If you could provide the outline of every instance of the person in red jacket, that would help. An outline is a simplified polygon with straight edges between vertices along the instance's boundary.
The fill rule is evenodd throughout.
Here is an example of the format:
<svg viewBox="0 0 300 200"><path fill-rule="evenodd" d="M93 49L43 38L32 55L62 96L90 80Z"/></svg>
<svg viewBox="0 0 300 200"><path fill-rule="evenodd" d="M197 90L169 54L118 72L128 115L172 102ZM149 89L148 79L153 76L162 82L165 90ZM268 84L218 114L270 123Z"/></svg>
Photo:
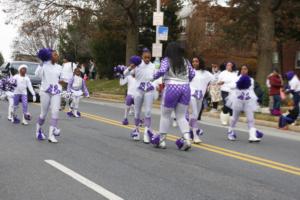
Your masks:
<svg viewBox="0 0 300 200"><path fill-rule="evenodd" d="M281 102L280 91L283 85L283 81L281 76L279 73L278 69L274 68L272 73L268 76L268 81L267 81L270 87L269 88L269 94L270 98L273 98L273 107L271 110L271 114L275 116L280 116L281 114L280 108L281 106Z"/></svg>

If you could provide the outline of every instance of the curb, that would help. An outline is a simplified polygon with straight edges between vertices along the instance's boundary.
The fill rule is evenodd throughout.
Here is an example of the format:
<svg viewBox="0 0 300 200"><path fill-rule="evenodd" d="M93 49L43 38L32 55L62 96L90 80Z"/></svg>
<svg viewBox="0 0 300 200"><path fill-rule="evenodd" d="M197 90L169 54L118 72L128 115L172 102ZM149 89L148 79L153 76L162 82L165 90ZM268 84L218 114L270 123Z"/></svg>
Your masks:
<svg viewBox="0 0 300 200"><path fill-rule="evenodd" d="M98 101L112 102L115 103L124 103L124 97L123 95L119 95L101 94L97 93L96 95L93 95L90 99ZM274 128L278 128L278 124L277 122L273 122L262 120L256 119L254 123L260 126L264 126ZM217 113L203 112L203 116L219 119L220 112ZM288 128L288 130L298 132L300 132L300 126L296 126L290 125ZM160 101L155 101L155 102L153 105L154 108L160 108ZM240 122L246 123L247 121L246 117L240 117L239 119L239 123ZM285 131L283 130L282 130L283 132Z"/></svg>

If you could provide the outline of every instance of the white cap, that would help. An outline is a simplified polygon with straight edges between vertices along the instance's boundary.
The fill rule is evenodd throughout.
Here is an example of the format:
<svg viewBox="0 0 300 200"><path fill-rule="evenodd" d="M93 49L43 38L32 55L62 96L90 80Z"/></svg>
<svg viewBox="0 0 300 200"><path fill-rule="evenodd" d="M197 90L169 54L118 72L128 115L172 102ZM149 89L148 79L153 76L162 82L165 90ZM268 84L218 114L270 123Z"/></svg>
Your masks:
<svg viewBox="0 0 300 200"><path fill-rule="evenodd" d="M28 66L24 64L22 65L20 65L18 69L19 73L22 68L28 69Z"/></svg>

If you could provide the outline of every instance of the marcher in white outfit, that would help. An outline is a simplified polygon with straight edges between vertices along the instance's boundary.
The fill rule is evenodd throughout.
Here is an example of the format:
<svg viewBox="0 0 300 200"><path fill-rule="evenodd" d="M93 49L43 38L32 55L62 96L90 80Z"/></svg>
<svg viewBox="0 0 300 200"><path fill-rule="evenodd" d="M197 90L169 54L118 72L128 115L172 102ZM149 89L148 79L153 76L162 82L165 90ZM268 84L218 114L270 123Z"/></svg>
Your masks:
<svg viewBox="0 0 300 200"><path fill-rule="evenodd" d="M205 69L205 65L204 61L200 58L198 57L194 57L192 61L192 65L195 70L195 76L191 82L190 84L191 92L191 102L190 100L191 113L189 118L189 122L191 131L191 138L193 139L194 143L198 144L202 142L200 138L200 137L203 133L203 130L198 127L197 121L198 115L202 108L204 97L210 82L213 80L213 75Z"/></svg>
<svg viewBox="0 0 300 200"><path fill-rule="evenodd" d="M41 113L38 120L36 130L36 137L38 140L42 140L46 139L42 127L44 124L48 112L50 108L52 113L48 137L48 141L52 143L58 143L56 136L60 136L60 130L57 128L61 98L62 87L60 83L62 83L61 79L62 71L62 66L56 64L59 58L57 52L51 49L41 49L38 54L38 56L43 62L36 70L35 74L42 79L40 91L41 107Z"/></svg>
<svg viewBox="0 0 300 200"><path fill-rule="evenodd" d="M33 102L37 101L36 100L35 92L34 91L31 82L29 78L26 74L28 66L24 65L20 65L18 69L19 74L18 74L13 77L16 81L17 86L14 91L14 106L12 122L16 124L20 123L20 121L18 118L16 113L17 111L20 100L21 100L23 109L22 122L23 125L28 125L28 124L27 120L31 120L31 116L29 112L28 111L28 99L27 90L28 88L33 97Z"/></svg>
<svg viewBox="0 0 300 200"><path fill-rule="evenodd" d="M151 138L153 134L151 128L151 115L152 107L154 100L154 95L155 85L151 81L155 72L155 65L151 61L151 53L148 49L144 49L142 57L143 58L142 62L138 66L132 65L134 67L130 67L124 72L125 76L132 74L136 77L136 94L134 99L135 107L135 128L131 134L132 139L139 142L140 138L140 133L139 129L141 120L141 115L142 107L144 104L145 111L144 116L145 114L144 126L145 124L144 139L144 143L149 144Z"/></svg>
<svg viewBox="0 0 300 200"><path fill-rule="evenodd" d="M80 69L78 68L76 68L74 72L74 75L69 82L67 91L70 93L71 93L72 102L70 106L71 111L69 113L68 111L68 116L72 117L73 116L77 118L79 118L81 115L79 111L78 112L79 107L80 99L82 96L83 95L88 98L89 97L89 93L84 79L80 76L81 74Z"/></svg>
<svg viewBox="0 0 300 200"><path fill-rule="evenodd" d="M241 69L241 74L238 78L238 81L230 88L233 88L226 100L226 106L232 109L233 114L228 131L228 136L227 134L228 140L235 141L237 136L234 130L239 118L240 113L243 112L246 114L249 131L249 142L259 142L264 135L256 129L255 126L254 112L256 111L258 106L257 97L254 91L254 80L248 76L248 67L244 65Z"/></svg>

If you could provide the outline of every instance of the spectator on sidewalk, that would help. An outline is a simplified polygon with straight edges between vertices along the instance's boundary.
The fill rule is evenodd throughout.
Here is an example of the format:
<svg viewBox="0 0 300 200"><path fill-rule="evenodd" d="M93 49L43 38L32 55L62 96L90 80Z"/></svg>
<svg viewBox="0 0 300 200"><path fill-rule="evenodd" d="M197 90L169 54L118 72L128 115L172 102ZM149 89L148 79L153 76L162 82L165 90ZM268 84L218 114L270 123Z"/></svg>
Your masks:
<svg viewBox="0 0 300 200"><path fill-rule="evenodd" d="M211 112L217 112L218 107L219 103L222 100L221 96L221 92L220 87L218 84L218 79L221 72L219 66L216 64L212 64L211 67L211 71L214 78L213 79L210 84L209 89L210 97L211 95L212 108Z"/></svg>
<svg viewBox="0 0 300 200"><path fill-rule="evenodd" d="M97 75L95 63L93 59L91 59L89 65L90 63L89 78L91 80L95 80L96 78L96 73Z"/></svg>
<svg viewBox="0 0 300 200"><path fill-rule="evenodd" d="M281 109L280 111L281 103L280 91L283 85L283 82L282 77L279 73L278 69L277 68L273 68L273 72L268 76L268 80L267 81L270 87L269 88L269 95L273 100L273 106L271 110L271 114L275 116L280 116L281 114Z"/></svg>

